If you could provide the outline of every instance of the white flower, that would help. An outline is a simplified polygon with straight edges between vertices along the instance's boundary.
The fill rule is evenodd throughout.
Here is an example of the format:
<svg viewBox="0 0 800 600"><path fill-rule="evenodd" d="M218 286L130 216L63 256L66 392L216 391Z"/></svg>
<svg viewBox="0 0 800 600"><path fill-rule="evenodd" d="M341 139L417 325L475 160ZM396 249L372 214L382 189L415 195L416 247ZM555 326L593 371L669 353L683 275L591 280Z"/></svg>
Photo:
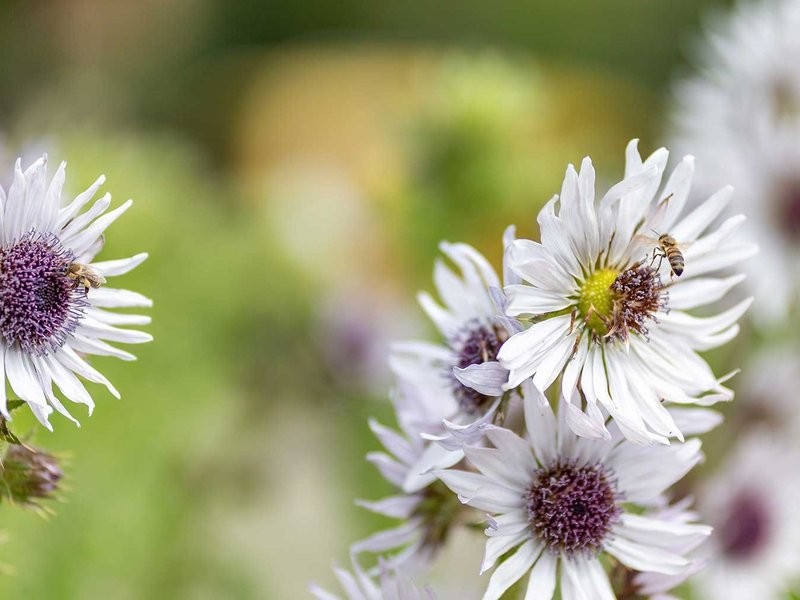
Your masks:
<svg viewBox="0 0 800 600"><path fill-rule="evenodd" d="M709 304L723 297L743 276L717 277L717 271L734 266L755 252L755 246L736 240L733 235L745 219L741 215L729 218L717 230L705 231L727 204L732 190L725 187L688 215L680 218L689 193L693 171L692 157L684 158L661 187L661 179L669 155L663 147L642 163L635 139L627 147L625 179L611 188L599 202L595 202L594 169L586 157L578 174L570 164L560 193L544 206L538 217L542 241L516 240L506 250L506 264L527 283L505 287L509 301L507 315L532 319L531 327L507 340L498 353L499 363L511 372L506 388L514 388L531 376L539 389L547 389L560 377L561 396L566 400L567 419L575 432L588 437L609 437L599 406L608 411L626 437L640 443L668 443L670 437L684 438L663 402L709 404L733 397L697 352L713 348L733 338L740 331L736 322L750 304L749 298L724 312L701 318L688 315L687 310ZM671 235L683 247L684 269L678 277L668 258L660 258L654 232Z"/></svg>
<svg viewBox="0 0 800 600"><path fill-rule="evenodd" d="M398 433L371 419L369 426L388 452L371 452L366 458L377 467L385 478L397 488L400 493L377 501L356 501L361 506L378 514L405 521L400 525L391 529L380 531L350 547L353 554L364 552L382 553L392 550L401 550L389 560L392 565L403 564L407 568L416 570L428 565L446 540L462 511L458 498L429 472L438 464L452 465L463 457L463 451L448 451L436 443L424 440L420 435L416 406L399 385L392 398L398 421L405 435ZM425 484L410 492L402 491L405 483L412 478Z"/></svg>
<svg viewBox="0 0 800 600"><path fill-rule="evenodd" d="M440 471L439 476L467 504L492 514L482 571L490 569L502 555L512 552L493 572L483 600L497 600L514 583L530 572L527 598L550 599L554 594L559 576L562 598L607 599L615 597L599 556L604 552L630 569L669 574L680 573L690 562L680 553L687 543L701 540L711 532L709 527L673 520L662 520L646 509L665 505L665 490L682 477L701 459L699 440L692 439L683 444L646 446L628 443L611 424L612 440L594 440L576 436L567 426L562 405L557 421L546 399L529 380L523 384L527 440L503 428L489 427L485 435L495 448L465 447L466 457L480 473L451 470Z"/></svg>
<svg viewBox="0 0 800 600"><path fill-rule="evenodd" d="M421 464L412 468L403 488L409 492L417 490L436 479L428 472L432 466L443 468L453 465L461 459L460 448L463 443L473 443L480 438L482 425L491 420L504 392L503 385L508 380L508 371L495 360L498 350L509 335L521 330L519 323L503 314L506 304L498 277L486 259L473 248L465 244L441 243L441 250L460 270L460 277L441 261L437 261L434 271L434 282L444 306L438 305L428 293L419 294L420 304L446 340L445 345L421 341L395 344L389 364L415 407L414 411L417 421L411 429L439 442L440 446L449 451L450 463L434 462L431 454L442 453L433 445ZM509 228L503 238L506 245L513 240L513 228Z"/></svg>
<svg viewBox="0 0 800 600"><path fill-rule="evenodd" d="M797 515L797 504L800 497L800 457L793 443L772 431L756 430L737 440L734 451L718 474L704 485L698 494L698 510L715 528L709 542L711 559L707 568L695 576L693 581L707 600L768 600L784 598L800 575L800 520Z"/></svg>
<svg viewBox="0 0 800 600"><path fill-rule="evenodd" d="M748 211L746 232L761 248L760 260L746 264L749 286L757 300L754 307L755 316L765 323L778 322L797 306L800 278L800 65L800 42L796 33L800 27L800 4L794 0L778 0L762 2L740 2L727 17L710 20L710 30L699 50L700 73L676 86L672 140L675 147L696 155L699 167L698 190L706 194L726 182L737 188L733 208Z"/></svg>
<svg viewBox="0 0 800 600"><path fill-rule="evenodd" d="M355 560L353 560L353 574L339 567L334 567L334 573L342 588L345 593L344 600L435 600L435 596L429 588L420 589L406 573L396 568L389 568L386 564L381 564L379 581L375 581L364 572ZM340 600L339 596L329 593L315 584L310 584L309 591L319 600Z"/></svg>
<svg viewBox="0 0 800 600"><path fill-rule="evenodd" d="M131 200L103 215L110 204L110 195L106 194L85 211L81 212L104 181L103 176L68 204L62 206L61 193L65 178L65 163L61 164L49 185L46 176L47 161L44 156L23 172L18 159L13 180L7 195L0 187L0 381L0 412L8 419L6 381L16 396L28 404L39 421L50 430L49 415L54 409L77 423L53 391L54 384L68 400L87 405L91 414L93 400L78 377L105 385L114 396L120 395L109 381L82 357L93 354L113 356L132 361L133 355L112 346L108 342L140 343L151 340L151 335L117 326L148 324L149 317L109 312L107 308L151 306L150 300L135 292L105 287L90 290L90 282L80 276L83 272L100 284L105 278L127 273L147 258L145 253L128 259L93 262L104 244L104 230L131 206Z"/></svg>

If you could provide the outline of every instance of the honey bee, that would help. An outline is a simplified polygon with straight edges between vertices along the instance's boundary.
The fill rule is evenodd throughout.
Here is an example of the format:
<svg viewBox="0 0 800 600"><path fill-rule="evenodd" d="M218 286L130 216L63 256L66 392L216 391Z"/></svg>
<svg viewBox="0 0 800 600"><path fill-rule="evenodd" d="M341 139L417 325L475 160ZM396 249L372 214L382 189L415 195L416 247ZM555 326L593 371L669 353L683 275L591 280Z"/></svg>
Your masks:
<svg viewBox="0 0 800 600"><path fill-rule="evenodd" d="M99 273L88 265L76 262L71 262L67 268L66 276L75 281L74 286L77 287L81 285L85 287L85 295L88 295L89 288L97 288L106 283L106 279Z"/></svg>
<svg viewBox="0 0 800 600"><path fill-rule="evenodd" d="M657 258L659 261L655 271L660 270L661 262L666 257L670 266L671 276L679 276L683 273L685 265L685 260L682 251L686 246L678 244L674 237L667 233L660 234L653 232L659 237L655 238L644 236L637 236L643 241L655 244L656 246L653 250L652 257L650 263L651 267Z"/></svg>

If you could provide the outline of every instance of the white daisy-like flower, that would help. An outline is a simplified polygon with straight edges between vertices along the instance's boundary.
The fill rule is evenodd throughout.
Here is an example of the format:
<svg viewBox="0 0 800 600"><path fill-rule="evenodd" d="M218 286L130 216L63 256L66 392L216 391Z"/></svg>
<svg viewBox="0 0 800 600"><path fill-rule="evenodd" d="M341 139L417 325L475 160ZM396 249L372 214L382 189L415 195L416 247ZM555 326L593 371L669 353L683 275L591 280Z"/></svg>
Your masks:
<svg viewBox="0 0 800 600"><path fill-rule="evenodd" d="M468 504L493 516L486 531L488 538L482 572L493 567L500 557L509 553L490 578L483 600L496 600L517 581L530 573L526 598L552 599L559 579L562 599L614 599L614 593L599 557L602 553L632 570L673 574L681 572L690 562L681 554L687 543L694 543L709 535L711 528L701 525L658 518L658 512L647 512L654 507L664 508L666 490L688 472L701 458L700 442L693 438L682 444L645 446L627 442L612 422L610 440L597 440L576 436L567 425L562 409L556 418L545 396L528 380L523 385L527 440L506 429L489 426L485 435L495 448L465 447L466 457L479 473L453 470L439 471L440 478Z"/></svg>
<svg viewBox="0 0 800 600"><path fill-rule="evenodd" d="M753 313L764 323L778 322L797 306L800 289L800 43L797 32L800 27L800 4L794 0L771 0L762 2L741 2L727 15L709 19L709 29L705 42L698 49L699 73L676 86L673 119L672 143L676 148L696 155L699 168L698 191L706 194L725 183L732 184L736 190L733 209L747 211L746 233L761 247L760 261L747 263L748 285L757 299Z"/></svg>
<svg viewBox="0 0 800 600"><path fill-rule="evenodd" d="M626 437L640 443L669 443L669 437L684 439L664 403L709 404L734 397L698 354L732 339L740 330L736 322L750 304L750 298L714 316L696 317L685 312L721 299L744 275L718 276L720 270L735 267L757 249L733 237L745 217L730 217L718 228L706 231L728 203L732 189L722 189L689 214L681 217L693 176L693 158L683 158L662 187L661 182L668 155L663 147L642 162L635 139L627 147L625 179L612 187L598 203L595 199L595 173L589 158L584 159L579 173L569 165L560 196L555 196L538 215L542 243L516 239L506 250L506 265L526 283L506 286L509 316L531 319L531 326L507 339L498 353L499 363L510 371L508 390L532 377L538 388L547 389L560 377L561 396L566 400L567 419L575 432L590 437L610 437L600 407L608 411ZM660 234L677 239L680 259L671 245L666 252L655 238Z"/></svg>
<svg viewBox="0 0 800 600"><path fill-rule="evenodd" d="M739 439L734 450L720 471L698 491L698 511L714 526L714 532L709 541L709 565L692 579L702 597L711 600L780 600L800 578L800 520L797 515L797 503L800 496L800 458L794 442L771 431L756 430Z"/></svg>
<svg viewBox="0 0 800 600"><path fill-rule="evenodd" d="M352 560L353 573L339 567L334 567L333 571L345 595L341 597L326 591L315 584L309 585L309 591L319 600L374 600L435 600L436 596L429 588L419 588L411 578L403 571L395 566L391 568L383 562L379 567L380 574L377 581L365 573L356 560Z"/></svg>
<svg viewBox="0 0 800 600"><path fill-rule="evenodd" d="M413 429L440 443L430 446L419 464L413 467L403 487L408 493L417 490L436 479L430 472L431 467L447 468L461 459L460 447L464 443L474 443L481 435L481 426L491 419L504 393L503 385L508 380L508 372L496 359L498 351L507 338L522 329L518 321L503 314L506 304L499 278L487 260L473 248L465 244L441 243L441 251L460 269L460 277L442 261L437 261L434 271L434 282L444 306L438 305L428 293L419 294L419 302L445 339L445 344L416 341L395 344L389 364L397 377L409 391L408 396L416 399L414 413L418 421ZM504 245L513 241L514 229L509 227L504 236ZM506 283L513 283L518 280L510 272L506 274ZM446 454L450 462L441 462Z"/></svg>
<svg viewBox="0 0 800 600"><path fill-rule="evenodd" d="M139 343L152 340L149 334L119 327L149 324L149 317L111 312L109 308L151 306L150 300L135 292L105 287L89 289L105 282L105 278L126 273L145 260L148 254L140 254L128 259L93 262L104 243L103 231L131 206L130 200L109 213L110 195L106 194L83 211L104 181L103 176L69 203L62 205L61 193L65 178L65 163L61 164L49 183L46 174L47 160L44 156L23 172L20 160L16 164L14 178L7 195L0 187L0 381L0 412L8 419L6 382L14 395L28 404L39 421L50 430L49 416L53 409L76 422L54 392L54 385L68 400L87 405L91 414L94 401L78 377L105 385L112 394L119 397L119 393L108 380L85 360L86 355L106 355L132 361L134 356L113 346L107 342Z"/></svg>
<svg viewBox="0 0 800 600"><path fill-rule="evenodd" d="M404 521L400 526L378 532L352 546L350 552L357 555L362 552L384 553L390 551L398 552L387 560L394 565L402 564L409 569L418 570L430 563L446 541L451 531L463 514L462 506L454 494L431 474L426 474L438 463L453 464L453 457L459 460L464 456L462 451L446 451L434 442L424 440L420 435L417 407L424 406L413 401L399 384L392 398L402 434L371 420L370 428L388 452L371 452L366 459L375 465L384 477L398 489L398 494L376 501L356 501L361 506L379 514ZM419 476L428 483L412 492L403 492L403 485L420 469L425 469L426 475Z"/></svg>

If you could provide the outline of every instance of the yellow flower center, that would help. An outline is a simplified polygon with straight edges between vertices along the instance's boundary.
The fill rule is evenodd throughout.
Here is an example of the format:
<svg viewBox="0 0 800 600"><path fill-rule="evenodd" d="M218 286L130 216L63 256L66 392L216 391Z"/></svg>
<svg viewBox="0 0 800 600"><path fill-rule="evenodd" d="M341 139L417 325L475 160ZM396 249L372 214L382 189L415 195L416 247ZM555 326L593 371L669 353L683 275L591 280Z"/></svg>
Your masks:
<svg viewBox="0 0 800 600"><path fill-rule="evenodd" d="M596 334L602 336L609 332L606 324L612 316L615 296L611 286L619 275L619 271L607 268L596 271L590 275L581 288L578 303L579 318Z"/></svg>

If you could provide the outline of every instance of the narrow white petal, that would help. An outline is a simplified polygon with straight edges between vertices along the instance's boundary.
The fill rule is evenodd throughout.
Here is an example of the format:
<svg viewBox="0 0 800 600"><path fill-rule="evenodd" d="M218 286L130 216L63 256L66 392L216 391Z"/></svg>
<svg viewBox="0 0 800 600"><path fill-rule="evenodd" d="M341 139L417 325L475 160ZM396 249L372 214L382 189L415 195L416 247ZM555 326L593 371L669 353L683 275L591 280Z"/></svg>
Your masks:
<svg viewBox="0 0 800 600"><path fill-rule="evenodd" d="M532 539L526 542L521 546L495 570L491 577L486 591L482 600L498 600L508 588L525 575L541 552L543 546L538 542Z"/></svg>
<svg viewBox="0 0 800 600"><path fill-rule="evenodd" d="M551 600L555 592L556 580L556 572L558 561L556 555L545 550L541 554L539 558L534 565L531 573L525 597L525 600Z"/></svg>
<svg viewBox="0 0 800 600"><path fill-rule="evenodd" d="M117 276L128 273L141 264L148 258L148 253L141 253L129 258L92 263L92 267L106 277Z"/></svg>
<svg viewBox="0 0 800 600"><path fill-rule="evenodd" d="M30 404L35 404L46 407L47 402L41 387L35 370L28 357L16 346L7 347L5 355L5 369L9 384L19 398Z"/></svg>
<svg viewBox="0 0 800 600"><path fill-rule="evenodd" d="M76 256L79 256L86 252L98 239L107 228L120 216L129 209L133 202L132 200L128 200L117 208L99 217L84 229L70 238L61 240L65 245L72 249Z"/></svg>
<svg viewBox="0 0 800 600"><path fill-rule="evenodd" d="M76 354L69 346L65 345L53 356L65 367L71 370L87 380L104 385L114 397L120 398L120 394L107 378L106 378Z"/></svg>
<svg viewBox="0 0 800 600"><path fill-rule="evenodd" d="M454 465L462 459L464 455L462 450L450 451L436 444L430 444L423 453L414 463L410 465L408 473L402 487L404 492L411 493L418 491L435 481L436 477L433 471L439 469L445 469Z"/></svg>
<svg viewBox="0 0 800 600"><path fill-rule="evenodd" d="M668 574L677 574L689 564L688 560L678 555L663 549L655 547L650 547L616 536L606 541L606 550L626 566L639 571Z"/></svg>
<svg viewBox="0 0 800 600"><path fill-rule="evenodd" d="M80 194L66 207L60 210L56 224L57 229L62 229L68 221L74 217L94 196L99 188L105 183L105 176L101 174L97 179L89 188Z"/></svg>
<svg viewBox="0 0 800 600"><path fill-rule="evenodd" d="M394 518L403 519L409 518L420 503L422 497L411 495L404 495L400 496L392 496L376 501L356 500L357 505L373 512Z"/></svg>
<svg viewBox="0 0 800 600"><path fill-rule="evenodd" d="M353 544L350 549L352 553L358 553L366 551L378 553L403 546L409 543L420 534L419 524L416 520L412 520L398 527L380 531L360 541Z"/></svg>
<svg viewBox="0 0 800 600"><path fill-rule="evenodd" d="M677 240L694 240L720 215L729 202L734 189L730 186L726 186L714 194L707 200L678 223L676 224L671 233Z"/></svg>
<svg viewBox="0 0 800 600"><path fill-rule="evenodd" d="M523 382L523 396L525 420L529 440L539 464L552 464L557 458L558 453L557 446L557 426L556 419L548 400L540 390L531 382Z"/></svg>
<svg viewBox="0 0 800 600"><path fill-rule="evenodd" d="M101 287L101 288L92 290L88 296L90 301L93 306L105 308L147 307L152 307L152 300L136 292L120 289Z"/></svg>
<svg viewBox="0 0 800 600"><path fill-rule="evenodd" d="M530 531L522 531L514 534L490 537L487 539L485 552L480 571L481 574L493 567L499 558L514 547L522 544L524 540L530 538Z"/></svg>

